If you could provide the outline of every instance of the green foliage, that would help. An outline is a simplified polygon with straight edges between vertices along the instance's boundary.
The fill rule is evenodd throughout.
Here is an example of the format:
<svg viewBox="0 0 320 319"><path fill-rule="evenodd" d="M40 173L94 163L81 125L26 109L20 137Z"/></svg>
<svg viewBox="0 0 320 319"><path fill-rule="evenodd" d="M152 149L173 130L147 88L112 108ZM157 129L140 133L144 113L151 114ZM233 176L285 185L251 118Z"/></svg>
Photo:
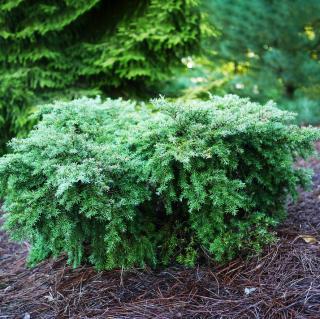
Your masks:
<svg viewBox="0 0 320 319"><path fill-rule="evenodd" d="M308 124L315 125L319 125L320 117L320 100L313 100L307 97L300 97L302 98L297 98L293 100L284 100L282 105L281 107L282 109L297 113L297 115L296 120L295 118L296 123L304 125Z"/></svg>
<svg viewBox="0 0 320 319"><path fill-rule="evenodd" d="M172 91L176 93L179 86L174 84L183 82L188 89L182 93L184 98L194 97L207 98L206 92L210 91L213 95L222 95L227 92L250 98L255 101L262 103L272 99L282 106L298 112L298 121L305 123L320 123L319 109L320 101L319 87L320 79L320 31L319 27L320 15L320 2L316 0L305 1L301 0L285 0L281 1L269 0L203 0L204 9L215 29L215 36L202 43L206 59L195 57L193 67L181 77L176 77L180 80L169 85Z"/></svg>
<svg viewBox="0 0 320 319"><path fill-rule="evenodd" d="M215 0L207 2L212 11L212 21L220 32L221 36L220 40L213 43L213 48L216 52L216 58L225 61L234 63L234 71L238 76L237 82L241 81L241 73L248 79L243 94L253 96L258 95L264 99L273 98L272 90L274 89L287 98L293 98L299 88L312 86L320 81L319 46L320 35L319 30L320 2L316 0L305 1L301 0L290 0L280 1L258 0L254 1L246 0L242 1L226 0Z"/></svg>
<svg viewBox="0 0 320 319"><path fill-rule="evenodd" d="M0 5L0 70L1 76L0 99L0 150L11 136L25 133L31 125L26 118L37 104L62 97L68 99L84 95L93 96L104 93L114 96L124 92L128 94L148 94L148 87L162 80L180 61L182 57L197 49L200 35L198 4L196 0L152 0L148 1L134 0L107 1L97 0L56 0L52 1L12 0L3 0Z"/></svg>
<svg viewBox="0 0 320 319"><path fill-rule="evenodd" d="M0 159L0 194L5 200L5 227L16 240L29 240L33 247L29 258L31 265L49 256L67 252L70 260L76 267L84 258L100 269L106 268L160 265L176 262L191 266L203 256L210 256L218 261L234 258L239 252L254 253L274 238L269 229L285 216L284 204L288 196L296 196L296 186L309 183L309 173L293 165L298 156L306 157L312 153L313 141L320 137L318 129L302 128L287 123L292 120L292 114L280 111L271 102L263 106L235 96L212 97L206 102L171 103L163 99L152 101L152 108L120 100L81 99L70 102L58 102L42 107L38 114L40 121L25 139L13 139L10 145L13 151Z"/></svg>

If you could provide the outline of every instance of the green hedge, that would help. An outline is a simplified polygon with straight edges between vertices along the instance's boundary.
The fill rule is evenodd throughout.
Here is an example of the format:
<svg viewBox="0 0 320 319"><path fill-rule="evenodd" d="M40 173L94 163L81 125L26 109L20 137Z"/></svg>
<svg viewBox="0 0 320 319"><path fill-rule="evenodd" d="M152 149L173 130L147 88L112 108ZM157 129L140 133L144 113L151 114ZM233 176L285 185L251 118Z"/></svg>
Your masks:
<svg viewBox="0 0 320 319"><path fill-rule="evenodd" d="M0 159L0 194L5 200L5 227L15 240L29 240L33 246L28 259L32 265L48 256L68 252L69 260L76 266L87 259L99 269L152 265L163 265L173 262L192 265L206 255L218 261L230 259L241 253L253 253L275 238L269 228L278 223L285 215L284 204L289 195L296 196L296 186L309 183L309 173L293 165L297 156L309 156L313 150L313 142L320 137L319 130L312 128L301 128L287 123L292 120L292 114L278 110L271 102L263 106L235 96L213 97L210 101L199 101L177 104L161 99L152 102L153 108L119 100L81 99L70 102L58 102L42 107L39 113L40 121L26 139L15 139L11 142L12 152Z"/></svg>

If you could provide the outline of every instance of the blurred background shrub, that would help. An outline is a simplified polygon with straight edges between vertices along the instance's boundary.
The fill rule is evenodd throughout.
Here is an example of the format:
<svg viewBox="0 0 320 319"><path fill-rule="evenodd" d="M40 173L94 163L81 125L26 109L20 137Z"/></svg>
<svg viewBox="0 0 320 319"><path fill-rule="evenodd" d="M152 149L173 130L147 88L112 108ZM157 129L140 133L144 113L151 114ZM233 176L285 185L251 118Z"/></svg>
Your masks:
<svg viewBox="0 0 320 319"><path fill-rule="evenodd" d="M281 1L267 0L202 0L202 10L210 22L213 36L202 41L202 54L188 57L184 59L185 71L182 75L176 74L174 78L163 87L163 92L187 99L197 97L205 99L209 98L207 91L220 95L231 93L248 97L255 101L263 103L271 99L277 102L279 106L285 109L292 110L298 113L297 122L304 124L320 124L320 65L319 61L320 47L320 0L286 0Z"/></svg>

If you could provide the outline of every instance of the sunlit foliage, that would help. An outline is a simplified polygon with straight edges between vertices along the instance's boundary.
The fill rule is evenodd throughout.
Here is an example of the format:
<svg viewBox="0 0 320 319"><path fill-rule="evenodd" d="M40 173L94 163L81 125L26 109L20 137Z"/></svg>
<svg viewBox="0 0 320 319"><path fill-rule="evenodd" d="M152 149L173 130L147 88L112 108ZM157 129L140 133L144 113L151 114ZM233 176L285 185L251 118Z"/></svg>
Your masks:
<svg viewBox="0 0 320 319"><path fill-rule="evenodd" d="M68 99L85 95L90 96L105 93L112 96L123 95L146 95L155 93L149 89L154 84L164 79L171 69L179 63L182 57L197 50L200 39L200 16L198 10L198 0L179 0L175 1L159 0L121 0L117 1L105 0L57 0L51 1L5 0L0 2L0 72L1 76L0 91L0 150L4 148L4 143L12 136L26 132L31 127L27 116L34 111L34 105L57 98Z"/></svg>

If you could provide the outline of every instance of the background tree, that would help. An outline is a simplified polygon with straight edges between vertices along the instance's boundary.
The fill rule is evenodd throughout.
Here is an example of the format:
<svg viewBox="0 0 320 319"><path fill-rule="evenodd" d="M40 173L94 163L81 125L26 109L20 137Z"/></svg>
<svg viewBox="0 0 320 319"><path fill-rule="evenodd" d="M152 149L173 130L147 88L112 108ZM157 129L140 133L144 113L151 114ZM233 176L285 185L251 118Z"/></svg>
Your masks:
<svg viewBox="0 0 320 319"><path fill-rule="evenodd" d="M233 62L234 74L249 78L245 92L253 96L258 95L262 98L274 97L274 88L276 93L292 100L299 90L311 87L320 80L320 66L318 57L320 46L319 26L320 22L320 2L316 0L304 1L300 0L288 1L259 0L253 1L245 0L241 1L227 0L213 0L208 2L212 12L211 19L221 34L220 41L213 42L213 47L216 53L216 58L224 62Z"/></svg>
<svg viewBox="0 0 320 319"><path fill-rule="evenodd" d="M189 72L190 84L186 80L182 83L190 87L186 94L188 98L196 96L209 98L204 92L210 91L214 94L235 93L242 96L248 96L260 102L265 102L270 99L276 100L282 107L300 112L300 120L309 121L320 121L320 66L319 62L320 40L320 0L285 0L281 1L269 0L204 0L203 4L206 12L215 30L216 37L210 42L206 41L203 45L207 52L206 58L195 58Z"/></svg>
<svg viewBox="0 0 320 319"><path fill-rule="evenodd" d="M52 1L14 0L3 0L0 5L0 71L1 75L0 98L0 148L4 148L4 144L11 137L28 129L28 115L39 102L59 98L70 98L82 95L94 95L104 93L113 96L125 93L141 95L148 95L151 85L164 79L171 68L178 64L182 57L195 50L198 46L200 33L197 0L164 1L160 0L121 0L117 1L101 0L56 0Z"/></svg>

